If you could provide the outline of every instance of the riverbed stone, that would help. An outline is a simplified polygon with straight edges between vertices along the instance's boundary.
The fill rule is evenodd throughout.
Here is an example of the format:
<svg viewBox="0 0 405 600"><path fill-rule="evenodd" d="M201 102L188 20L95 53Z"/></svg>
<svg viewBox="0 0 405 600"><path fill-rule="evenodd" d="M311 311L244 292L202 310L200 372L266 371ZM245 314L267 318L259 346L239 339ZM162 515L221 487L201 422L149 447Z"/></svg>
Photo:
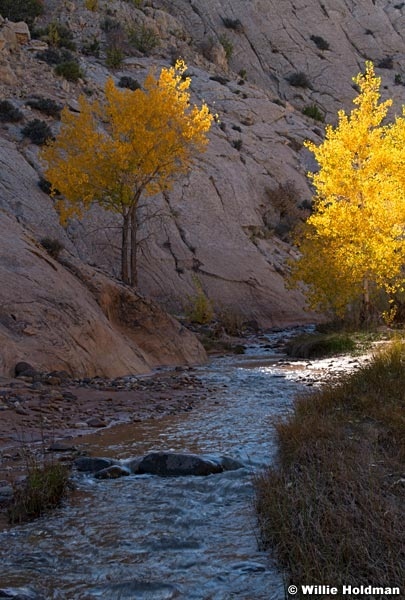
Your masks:
<svg viewBox="0 0 405 600"><path fill-rule="evenodd" d="M44 600L44 597L40 596L33 590L29 588L25 587L18 588L0 588L0 598L3 598L17 600Z"/></svg>
<svg viewBox="0 0 405 600"><path fill-rule="evenodd" d="M124 476L128 476L132 473L129 469L121 465L116 464L100 470L95 473L95 478L100 479L116 479Z"/></svg>
<svg viewBox="0 0 405 600"><path fill-rule="evenodd" d="M75 460L75 465L78 471L95 473L118 463L115 460L110 458L94 457L80 457Z"/></svg>
<svg viewBox="0 0 405 600"><path fill-rule="evenodd" d="M143 457L139 464L138 469L138 474L153 474L166 477L194 475L199 476L205 476L215 473L219 473L223 471L223 467L212 460L193 454L185 454L165 452L153 452Z"/></svg>

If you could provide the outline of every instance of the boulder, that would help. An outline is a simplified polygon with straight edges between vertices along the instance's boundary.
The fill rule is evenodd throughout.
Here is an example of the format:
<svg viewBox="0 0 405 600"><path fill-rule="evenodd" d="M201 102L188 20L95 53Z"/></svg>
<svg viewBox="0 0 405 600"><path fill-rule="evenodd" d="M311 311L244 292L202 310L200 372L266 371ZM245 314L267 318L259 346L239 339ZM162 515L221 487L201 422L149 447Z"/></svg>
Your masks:
<svg viewBox="0 0 405 600"><path fill-rule="evenodd" d="M80 457L75 460L75 465L78 471L84 472L95 473L117 464L115 460L110 458L92 457Z"/></svg>
<svg viewBox="0 0 405 600"><path fill-rule="evenodd" d="M145 456L140 462L138 466L138 474L152 474L164 477L170 477L194 475L197 476L205 476L223 471L222 466L209 459L193 454L184 454L165 452L154 452Z"/></svg>

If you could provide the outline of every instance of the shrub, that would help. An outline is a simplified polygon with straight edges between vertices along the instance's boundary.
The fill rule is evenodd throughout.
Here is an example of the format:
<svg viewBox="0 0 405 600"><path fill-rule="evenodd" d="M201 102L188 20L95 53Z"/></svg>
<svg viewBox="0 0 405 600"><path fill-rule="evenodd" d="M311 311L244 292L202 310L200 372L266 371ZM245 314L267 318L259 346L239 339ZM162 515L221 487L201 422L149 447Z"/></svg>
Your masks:
<svg viewBox="0 0 405 600"><path fill-rule="evenodd" d="M272 228L272 213L276 210L279 216L279 220L275 228L275 232L282 240L289 241L291 232L295 229L297 225L305 219L308 215L308 211L301 209L300 193L293 181L286 181L288 182L278 184L275 188L266 190L268 200L270 207L265 207L263 214L263 219L266 227Z"/></svg>
<svg viewBox="0 0 405 600"><path fill-rule="evenodd" d="M246 80L247 78L247 70L245 69L241 69L238 73L238 74L241 78L242 80Z"/></svg>
<svg viewBox="0 0 405 600"><path fill-rule="evenodd" d="M244 316L230 308L225 308L219 311L217 316L218 324L218 328L227 334L231 336L240 336L244 334L245 330L245 320Z"/></svg>
<svg viewBox="0 0 405 600"><path fill-rule="evenodd" d="M109 18L111 17L106 17L100 24L100 28L106 33L107 33L121 29L122 29L120 22L115 19Z"/></svg>
<svg viewBox="0 0 405 600"><path fill-rule="evenodd" d="M231 41L229 39L227 35L222 35L218 38L225 51L225 53L227 60L231 60L230 59L233 53L233 45Z"/></svg>
<svg viewBox="0 0 405 600"><path fill-rule="evenodd" d="M316 358L353 352L356 348L356 344L352 337L345 333L324 334L316 333L297 336L289 341L286 346L286 352L288 356L299 358Z"/></svg>
<svg viewBox="0 0 405 600"><path fill-rule="evenodd" d="M87 40L83 43L82 48L81 50L83 54L89 56L89 55L97 57L99 57L100 51L100 43L98 39L94 36L92 40Z"/></svg>
<svg viewBox="0 0 405 600"><path fill-rule="evenodd" d="M44 13L44 5L43 0L0 0L0 14L11 21L15 22L24 21L31 25L36 17Z"/></svg>
<svg viewBox="0 0 405 600"><path fill-rule="evenodd" d="M38 186L42 191L48 195L51 195L52 191L52 184L45 178L41 176L39 180L38 181Z"/></svg>
<svg viewBox="0 0 405 600"><path fill-rule="evenodd" d="M48 253L53 259L57 260L61 251L65 248L63 244L56 238L50 238L46 237L41 239L40 242L42 246Z"/></svg>
<svg viewBox="0 0 405 600"><path fill-rule="evenodd" d="M35 460L29 465L27 478L23 484L15 489L14 497L11 505L8 510L9 521L11 524L20 523L40 516L47 510L59 506L68 489L69 479L69 468L65 465L58 463L45 463L41 465Z"/></svg>
<svg viewBox="0 0 405 600"><path fill-rule="evenodd" d="M74 61L74 57L72 53L65 49L49 48L45 50L36 54L36 57L41 60L52 66L54 66L65 62L69 62Z"/></svg>
<svg viewBox="0 0 405 600"><path fill-rule="evenodd" d="M206 324L212 321L214 313L212 303L206 295L202 287L201 283L197 277L193 277L193 283L196 291L195 295L188 297L189 305L186 310L186 317L193 323Z"/></svg>
<svg viewBox="0 0 405 600"><path fill-rule="evenodd" d="M287 78L287 79L290 84L294 87L311 88L311 85L309 80L307 76L304 72L296 72L292 74Z"/></svg>
<svg viewBox="0 0 405 600"><path fill-rule="evenodd" d="M240 139L237 139L232 141L232 145L236 150L240 151L242 147L243 143L244 142Z"/></svg>
<svg viewBox="0 0 405 600"><path fill-rule="evenodd" d="M48 116L51 116L59 119L62 108L63 107L52 99L46 98L35 98L30 100L25 103L32 108L38 110Z"/></svg>
<svg viewBox="0 0 405 600"><path fill-rule="evenodd" d="M24 116L22 112L13 105L10 101L6 100L2 100L0 103L0 122L18 122L22 120Z"/></svg>
<svg viewBox="0 0 405 600"><path fill-rule="evenodd" d="M21 131L24 136L30 138L31 142L37 145L41 145L45 144L47 140L53 137L52 131L46 122L42 121L38 119L34 119L28 123Z"/></svg>
<svg viewBox="0 0 405 600"><path fill-rule="evenodd" d="M389 70L393 69L394 64L392 56L388 56L386 57L377 63L377 67L383 69L389 69Z"/></svg>
<svg viewBox="0 0 405 600"><path fill-rule="evenodd" d="M303 108L302 111L303 114L310 117L315 120L322 122L324 122L325 118L324 115L317 106L317 105L313 104L312 105L308 105Z"/></svg>
<svg viewBox="0 0 405 600"><path fill-rule="evenodd" d="M85 7L86 9L94 12L98 10L99 6L98 4L98 0L85 0Z"/></svg>
<svg viewBox="0 0 405 600"><path fill-rule="evenodd" d="M401 74L397 74L399 73L395 74L394 81L395 85L401 85L403 83Z"/></svg>
<svg viewBox="0 0 405 600"><path fill-rule="evenodd" d="M320 36L315 35L311 35L310 39L314 42L318 49L323 50L328 50L330 47L329 43L322 37Z"/></svg>
<svg viewBox="0 0 405 600"><path fill-rule="evenodd" d="M106 63L107 67L114 69L119 68L122 64L124 57L124 53L122 49L116 46L109 46L106 51Z"/></svg>
<svg viewBox="0 0 405 600"><path fill-rule="evenodd" d="M32 36L36 38L42 39L55 48L65 48L72 51L76 49L76 46L73 40L73 34L68 27L58 22L53 22L42 29L37 29L32 32Z"/></svg>
<svg viewBox="0 0 405 600"><path fill-rule="evenodd" d="M144 54L150 53L153 49L159 45L160 41L158 36L155 31L151 28L143 25L128 29L128 37L129 43L135 47L136 49Z"/></svg>
<svg viewBox="0 0 405 600"><path fill-rule="evenodd" d="M225 17L222 17L222 21L225 28L231 29L239 33L243 33L244 32L244 28L240 20L238 19L233 19Z"/></svg>
<svg viewBox="0 0 405 600"><path fill-rule="evenodd" d="M131 77L127 76L122 76L118 82L118 86L122 88L126 88L131 90L134 91L141 88L141 86L137 80Z"/></svg>
<svg viewBox="0 0 405 600"><path fill-rule="evenodd" d="M56 74L63 77L67 80L72 82L76 82L83 77L83 73L77 61L74 60L70 61L62 62L56 65L55 70Z"/></svg>

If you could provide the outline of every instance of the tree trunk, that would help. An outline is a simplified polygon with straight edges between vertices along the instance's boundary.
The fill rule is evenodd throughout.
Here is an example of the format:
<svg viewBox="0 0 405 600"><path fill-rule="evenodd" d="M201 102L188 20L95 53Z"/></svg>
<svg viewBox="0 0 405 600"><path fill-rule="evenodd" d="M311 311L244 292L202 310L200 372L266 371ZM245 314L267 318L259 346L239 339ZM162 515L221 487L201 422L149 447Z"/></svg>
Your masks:
<svg viewBox="0 0 405 600"><path fill-rule="evenodd" d="M137 217L137 202L131 207L130 214L130 232L131 236L130 251L130 274L131 284L135 289L138 284L137 261L137 230L138 226Z"/></svg>
<svg viewBox="0 0 405 600"><path fill-rule="evenodd" d="M369 281L365 276L363 283L363 297L362 301L361 320L361 324L366 326L370 324L372 316L371 311L370 295L369 286Z"/></svg>
<svg viewBox="0 0 405 600"><path fill-rule="evenodd" d="M127 284L131 284L131 281L129 277L128 263L129 249L129 236L130 222L130 218L129 214L123 214L122 235L121 260L121 278L123 282Z"/></svg>

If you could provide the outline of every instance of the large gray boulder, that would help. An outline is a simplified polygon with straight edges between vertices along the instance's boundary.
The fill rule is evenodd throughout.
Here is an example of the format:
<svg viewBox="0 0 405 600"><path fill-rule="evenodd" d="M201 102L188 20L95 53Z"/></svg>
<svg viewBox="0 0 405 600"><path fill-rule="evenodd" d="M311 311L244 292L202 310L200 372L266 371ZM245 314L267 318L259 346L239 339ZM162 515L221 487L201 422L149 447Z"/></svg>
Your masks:
<svg viewBox="0 0 405 600"><path fill-rule="evenodd" d="M143 474L148 473L166 477L185 476L189 475L200 476L206 476L211 474L220 473L226 470L232 470L240 468L244 465L232 460L228 463L206 457L193 454L188 454L165 452L154 452L145 456L137 466L137 474Z"/></svg>

